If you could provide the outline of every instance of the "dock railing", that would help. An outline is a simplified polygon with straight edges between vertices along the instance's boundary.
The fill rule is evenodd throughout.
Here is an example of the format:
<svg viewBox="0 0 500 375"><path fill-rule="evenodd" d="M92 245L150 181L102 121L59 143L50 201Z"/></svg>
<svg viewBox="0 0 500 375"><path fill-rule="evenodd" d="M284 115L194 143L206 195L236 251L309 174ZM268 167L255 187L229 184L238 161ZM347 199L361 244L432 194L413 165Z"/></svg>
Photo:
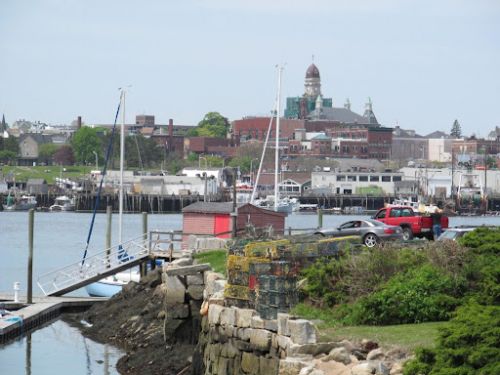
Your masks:
<svg viewBox="0 0 500 375"><path fill-rule="evenodd" d="M77 289L98 280L134 266L149 258L150 250L150 242L144 239L144 234L120 244L115 245L110 248L93 255L87 257L84 261L80 260L57 270L46 273L38 277L37 284L46 296L50 296L61 295Z"/></svg>

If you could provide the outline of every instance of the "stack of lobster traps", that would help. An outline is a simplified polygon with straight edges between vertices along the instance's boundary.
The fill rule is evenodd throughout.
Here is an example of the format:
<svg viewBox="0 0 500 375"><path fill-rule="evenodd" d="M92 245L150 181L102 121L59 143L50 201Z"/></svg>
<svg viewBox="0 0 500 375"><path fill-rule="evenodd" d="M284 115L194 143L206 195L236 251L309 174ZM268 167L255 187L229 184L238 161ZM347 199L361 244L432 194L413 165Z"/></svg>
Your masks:
<svg viewBox="0 0 500 375"><path fill-rule="evenodd" d="M237 243L231 248L227 263L228 281L224 294L227 305L243 308L252 308L257 310L263 319L275 319L278 312L287 312L299 302L299 292L297 285L301 270L311 265L320 258L335 257L345 251L349 251L361 241L358 236L349 236L337 238L327 238L315 236L301 236L277 240L241 243Z"/></svg>

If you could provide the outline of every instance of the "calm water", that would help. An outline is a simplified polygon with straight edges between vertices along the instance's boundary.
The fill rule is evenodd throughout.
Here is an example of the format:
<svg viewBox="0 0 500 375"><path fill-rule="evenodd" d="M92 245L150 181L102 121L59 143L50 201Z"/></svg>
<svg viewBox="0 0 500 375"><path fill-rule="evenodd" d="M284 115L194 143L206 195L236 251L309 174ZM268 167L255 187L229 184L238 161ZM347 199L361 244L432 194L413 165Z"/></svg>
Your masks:
<svg viewBox="0 0 500 375"><path fill-rule="evenodd" d="M98 344L84 338L78 330L59 320L50 325L33 333L30 346L26 337L0 348L0 374L99 374L116 373L114 366L121 355L118 349ZM34 282L42 274L81 259L91 217L91 214L83 213L35 213L34 253ZM0 212L0 292L12 292L13 281L20 281L25 295L28 246L28 214L24 212ZM149 229L170 230L182 229L182 216L178 214L148 215ZM102 251L105 245L105 214L97 214L89 254ZM124 240L139 236L142 230L142 216L137 213L123 216L124 232ZM454 217L450 219L450 226L463 225L500 225L500 217ZM286 227L299 228L313 228L317 226L317 216L313 214L293 214L286 219ZM349 216L323 215L323 227L336 227L344 222L361 216ZM113 239L117 238L118 217L113 215ZM42 294L35 284L33 288L35 294ZM86 295L83 289L73 293L77 295Z"/></svg>

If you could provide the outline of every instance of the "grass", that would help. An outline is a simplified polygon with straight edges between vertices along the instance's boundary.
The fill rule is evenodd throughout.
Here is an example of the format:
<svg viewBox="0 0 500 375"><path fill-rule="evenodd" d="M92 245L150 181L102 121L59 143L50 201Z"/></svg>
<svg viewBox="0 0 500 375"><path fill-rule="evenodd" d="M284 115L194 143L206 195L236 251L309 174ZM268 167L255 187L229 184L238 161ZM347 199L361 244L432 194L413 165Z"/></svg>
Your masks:
<svg viewBox="0 0 500 375"><path fill-rule="evenodd" d="M339 341L345 339L355 342L365 339L369 339L378 343L381 347L386 348L399 347L412 352L418 347L422 346L429 347L433 347L437 338L439 329L444 326L448 322L438 322L384 326L342 326L334 316L331 309L321 309L312 307L305 304L300 304L293 309L293 314L307 319L320 321L318 324L320 341Z"/></svg>
<svg viewBox="0 0 500 375"><path fill-rule="evenodd" d="M9 166L1 167L3 175L6 175L10 173L15 177L16 181L26 181L31 178L38 178L45 179L48 184L54 184L56 177L70 178L74 179L90 173L90 171L94 169L90 166L67 166L65 172L61 172L63 167L59 166Z"/></svg>
<svg viewBox="0 0 500 375"><path fill-rule="evenodd" d="M195 254L194 257L199 263L209 263L214 271L221 273L225 275L226 271L226 267L227 251L225 250L213 250L209 251L205 251L201 253Z"/></svg>

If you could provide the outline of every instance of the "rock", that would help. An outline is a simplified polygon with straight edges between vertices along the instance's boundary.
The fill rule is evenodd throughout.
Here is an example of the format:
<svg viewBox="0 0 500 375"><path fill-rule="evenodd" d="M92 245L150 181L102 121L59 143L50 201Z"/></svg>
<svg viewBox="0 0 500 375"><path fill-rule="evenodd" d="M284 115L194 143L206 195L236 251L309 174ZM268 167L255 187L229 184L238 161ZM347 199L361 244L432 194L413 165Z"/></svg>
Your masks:
<svg viewBox="0 0 500 375"><path fill-rule="evenodd" d="M370 351L367 355L366 359L369 360L383 360L385 357L385 355L380 348L378 348Z"/></svg>
<svg viewBox="0 0 500 375"><path fill-rule="evenodd" d="M190 297L195 300L201 300L203 299L204 285L189 285L187 289L187 292Z"/></svg>
<svg viewBox="0 0 500 375"><path fill-rule="evenodd" d="M265 329L270 331L277 332L278 328L277 320L273 319L265 319L264 322L264 327Z"/></svg>
<svg viewBox="0 0 500 375"><path fill-rule="evenodd" d="M350 363L351 363L349 352L343 347L340 348L338 348L332 349L328 355L321 360L324 362L331 361L331 360L342 363L346 365Z"/></svg>
<svg viewBox="0 0 500 375"><path fill-rule="evenodd" d="M395 348L386 352L386 358L389 358L394 361L399 361L407 358L408 354L408 353L403 350L399 348Z"/></svg>
<svg viewBox="0 0 500 375"><path fill-rule="evenodd" d="M367 362L363 362L365 363L358 364L352 367L351 370L351 375L371 375L375 373L375 368L372 363Z"/></svg>
<svg viewBox="0 0 500 375"><path fill-rule="evenodd" d="M236 325L241 328L247 328L251 327L251 323L252 317L256 314L255 310L251 309L236 309Z"/></svg>
<svg viewBox="0 0 500 375"><path fill-rule="evenodd" d="M166 276L165 278L166 292L166 296L165 300L167 307L178 304L183 304L185 300L185 295L186 291L184 286L181 281L177 277L173 276Z"/></svg>
<svg viewBox="0 0 500 375"><path fill-rule="evenodd" d="M375 361L374 365L375 369L375 374L378 375L390 375L390 370L383 362L379 361Z"/></svg>
<svg viewBox="0 0 500 375"><path fill-rule="evenodd" d="M350 375L350 369L345 365L341 363L333 361L325 362L320 361L316 361L316 368L323 371L324 374L329 375Z"/></svg>
<svg viewBox="0 0 500 375"><path fill-rule="evenodd" d="M314 370L314 366L310 365L306 367L304 367L300 370L299 375L310 375Z"/></svg>
<svg viewBox="0 0 500 375"><path fill-rule="evenodd" d="M222 310L220 317L220 324L224 326L230 325L232 326L236 325L236 309L232 307L227 307Z"/></svg>
<svg viewBox="0 0 500 375"><path fill-rule="evenodd" d="M204 278L202 274L198 274L194 275L188 275L186 279L187 281L187 285L204 285Z"/></svg>
<svg viewBox="0 0 500 375"><path fill-rule="evenodd" d="M403 366L402 364L397 362L398 363L394 363L390 371L390 375L402 375L403 373Z"/></svg>
<svg viewBox="0 0 500 375"><path fill-rule="evenodd" d="M268 374L270 375L277 374L279 369L279 360L275 358L268 358L261 356L259 358L259 370L258 374Z"/></svg>
<svg viewBox="0 0 500 375"><path fill-rule="evenodd" d="M260 365L259 362L259 357L255 355L250 353L244 352L242 355L241 366L241 370L246 373L249 374L255 374L258 370Z"/></svg>
<svg viewBox="0 0 500 375"><path fill-rule="evenodd" d="M252 329L251 333L250 334L250 343L255 350L258 350L264 352L269 351L269 350L271 343L271 332L266 330L256 329Z"/></svg>
<svg viewBox="0 0 500 375"><path fill-rule="evenodd" d="M166 314L165 310L160 310L162 311L159 311L157 315L157 319L161 320L165 318Z"/></svg>
<svg viewBox="0 0 500 375"><path fill-rule="evenodd" d="M365 339L364 338L361 342L361 347L364 351L368 352L379 347L377 343L373 341Z"/></svg>
<svg viewBox="0 0 500 375"><path fill-rule="evenodd" d="M356 357L359 360L365 360L366 358L366 354L356 349L352 351L352 355Z"/></svg>
<svg viewBox="0 0 500 375"><path fill-rule="evenodd" d="M224 279L224 277L222 274L210 271L206 271L208 272L204 272L204 282L207 292L208 296L212 296L214 293L215 285L215 281ZM223 292L224 288L222 288Z"/></svg>
<svg viewBox="0 0 500 375"><path fill-rule="evenodd" d="M181 303L183 304L178 304L168 307L167 312L167 318L170 319L176 319L180 318L183 319L189 317L189 305L185 304Z"/></svg>
<svg viewBox="0 0 500 375"><path fill-rule="evenodd" d="M307 320L301 319L295 320L288 320L288 327L292 341L297 344L301 345L306 344L311 344L316 343L316 334L314 326Z"/></svg>
<svg viewBox="0 0 500 375"><path fill-rule="evenodd" d="M338 343L341 347L342 345L350 354L354 349L355 351L355 346L349 341L344 339Z"/></svg>
<svg viewBox="0 0 500 375"><path fill-rule="evenodd" d="M290 335L288 327L289 314L279 313L278 312L277 317L278 331L276 332L280 335L288 336Z"/></svg>
<svg viewBox="0 0 500 375"><path fill-rule="evenodd" d="M329 343L305 344L303 345L294 344L290 338L290 342L292 342L293 346L290 346L289 355L296 356L303 355L307 355L316 356L320 354L325 354L330 352L334 347L336 343L331 342ZM283 336L278 337L284 337L288 338L289 337Z"/></svg>
<svg viewBox="0 0 500 375"><path fill-rule="evenodd" d="M193 259L190 257L181 257L183 258L176 259L169 263L166 268L182 267L189 266L193 264Z"/></svg>
<svg viewBox="0 0 500 375"><path fill-rule="evenodd" d="M297 375L299 374L301 369L308 366L308 363L303 361L302 360L298 358L289 357L284 359L280 360L279 365L279 370L278 374L281 375Z"/></svg>
<svg viewBox="0 0 500 375"><path fill-rule="evenodd" d="M293 343L291 339L288 337L287 336L277 335L276 340L279 348L283 349L283 350L287 351Z"/></svg>
<svg viewBox="0 0 500 375"><path fill-rule="evenodd" d="M249 328L237 328L236 331L236 337L244 341L248 341L250 340L250 336L253 329Z"/></svg>
<svg viewBox="0 0 500 375"><path fill-rule="evenodd" d="M216 325L220 324L220 317L221 313L224 308L223 306L217 305L211 305L213 304L209 305L208 320L210 325Z"/></svg>
<svg viewBox="0 0 500 375"><path fill-rule="evenodd" d="M217 367L217 374L222 375L226 375L228 374L229 360L226 358L221 356L221 357L218 358Z"/></svg>
<svg viewBox="0 0 500 375"><path fill-rule="evenodd" d="M265 325L264 324L264 320L258 316L253 316L251 320L251 328L258 329L264 329Z"/></svg>

